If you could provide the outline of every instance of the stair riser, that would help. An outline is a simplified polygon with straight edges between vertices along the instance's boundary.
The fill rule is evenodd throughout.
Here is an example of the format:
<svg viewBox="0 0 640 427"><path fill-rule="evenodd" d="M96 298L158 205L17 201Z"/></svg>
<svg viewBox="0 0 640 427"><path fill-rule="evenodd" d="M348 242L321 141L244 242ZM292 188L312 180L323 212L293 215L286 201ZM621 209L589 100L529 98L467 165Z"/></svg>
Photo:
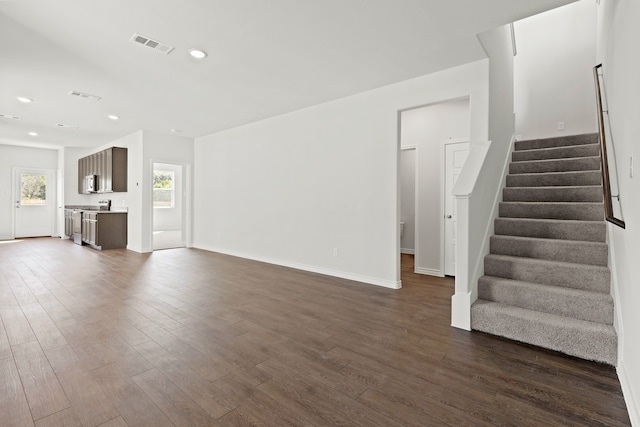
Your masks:
<svg viewBox="0 0 640 427"><path fill-rule="evenodd" d="M573 204L567 203L539 203L501 202L499 205L499 216L509 218L528 218L551 219L598 221L604 219L604 209L602 203L577 203Z"/></svg>
<svg viewBox="0 0 640 427"><path fill-rule="evenodd" d="M610 270L599 267L584 266L576 264L557 264L551 267L546 263L538 263L516 258L508 260L493 258L489 254L484 261L484 271L485 275L548 285L565 287L603 293L610 293Z"/></svg>
<svg viewBox="0 0 640 427"><path fill-rule="evenodd" d="M524 239L510 239L506 236L494 236L490 237L490 253L493 254L514 256L591 265L607 266L608 262L608 246L605 244L595 244L591 242L560 241L556 240Z"/></svg>
<svg viewBox="0 0 640 427"><path fill-rule="evenodd" d="M598 330L592 331L581 328L572 328L565 325L552 324L533 318L523 318L499 311L483 310L483 306L473 305L472 310L472 329L478 330L496 335L542 347L585 359L609 364L615 367L617 359L617 339L614 333ZM532 329L538 332L532 335Z"/></svg>
<svg viewBox="0 0 640 427"><path fill-rule="evenodd" d="M478 298L486 300L537 311L598 323L612 325L614 312L613 301L609 295L592 293L583 295L570 294L550 291L534 284L494 280L485 276L480 278L478 284Z"/></svg>
<svg viewBox="0 0 640 427"><path fill-rule="evenodd" d="M601 186L594 187L508 187L503 190L503 201L508 202L603 202L603 191Z"/></svg>
<svg viewBox="0 0 640 427"><path fill-rule="evenodd" d="M512 161L514 162L536 160L587 157L596 157L600 155L599 146L598 144L593 144L589 145L583 145L567 147L532 150L514 151L512 154Z"/></svg>
<svg viewBox="0 0 640 427"><path fill-rule="evenodd" d="M560 221L524 220L505 218L496 218L494 225L494 234L527 237L557 239L577 240L595 242L605 242L606 238L606 225L602 222L578 222Z"/></svg>
<svg viewBox="0 0 640 427"><path fill-rule="evenodd" d="M516 141L515 146L516 151L524 150L550 148L564 146L569 146L591 144L599 143L597 134L585 134L583 135L573 135L569 136L534 140Z"/></svg>
<svg viewBox="0 0 640 427"><path fill-rule="evenodd" d="M512 162L509 166L509 174L535 173L558 172L595 170L599 170L600 164L600 159L592 157L590 158L567 159L551 160L542 160L522 162Z"/></svg>
<svg viewBox="0 0 640 427"><path fill-rule="evenodd" d="M523 174L508 175L506 179L507 187L531 187L554 186L584 186L601 185L602 181L601 171L584 171L561 173L545 173Z"/></svg>

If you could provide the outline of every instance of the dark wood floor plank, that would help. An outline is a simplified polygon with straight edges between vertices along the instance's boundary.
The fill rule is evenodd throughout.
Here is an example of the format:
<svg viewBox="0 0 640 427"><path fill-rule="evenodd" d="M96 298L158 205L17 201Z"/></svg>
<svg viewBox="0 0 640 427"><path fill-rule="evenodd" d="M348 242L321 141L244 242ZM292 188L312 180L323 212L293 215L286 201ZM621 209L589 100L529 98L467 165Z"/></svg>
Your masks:
<svg viewBox="0 0 640 427"><path fill-rule="evenodd" d="M70 404L63 389L48 360L36 340L13 348L15 361L34 421L45 417L70 407Z"/></svg>
<svg viewBox="0 0 640 427"><path fill-rule="evenodd" d="M286 356L278 358L271 358L256 366L268 373L273 377L278 377L282 371L288 371L307 378L313 381L331 388L354 399L360 396L363 392L367 390L367 386L358 381L354 381L350 376L344 375L333 371L302 357L298 357L294 354L290 354Z"/></svg>
<svg viewBox="0 0 640 427"><path fill-rule="evenodd" d="M92 371L91 373L93 377L100 385L104 392L128 425L133 426L153 426L161 427L165 426L170 427L174 425L162 412L143 390L138 387L129 374L116 364L112 364Z"/></svg>
<svg viewBox="0 0 640 427"><path fill-rule="evenodd" d="M129 427L128 425L122 417L118 417L100 425L99 427Z"/></svg>
<svg viewBox="0 0 640 427"><path fill-rule="evenodd" d="M33 426L32 416L27 401L19 374L13 358L0 358L0 425L9 426Z"/></svg>
<svg viewBox="0 0 640 427"><path fill-rule="evenodd" d="M42 425L169 426L185 424L293 426L495 425L502 426L551 425L630 425L615 369L489 335L451 328L450 317L454 280L415 274L412 256L402 255L402 289L394 290L196 249L176 249L144 254L119 249L100 252L56 238L38 238L0 247L0 425Z"/></svg>
<svg viewBox="0 0 640 427"><path fill-rule="evenodd" d="M261 425L274 426L286 425L289 426L313 426L306 418L300 416L298 412L294 410L288 405L262 392L260 388L254 387L233 373L215 382L216 386L226 394L231 399L236 402L238 406L234 410L234 419L246 420L252 422L256 422Z"/></svg>
<svg viewBox="0 0 640 427"><path fill-rule="evenodd" d="M170 353L166 352L150 360L157 369L184 392L189 397L210 415L215 418L220 418L238 406L231 401L218 387L216 387L214 382L199 374Z"/></svg>
<svg viewBox="0 0 640 427"><path fill-rule="evenodd" d="M53 414L39 420L35 424L36 427L82 427L84 426L80 419L72 408L69 408Z"/></svg>
<svg viewBox="0 0 640 427"><path fill-rule="evenodd" d="M155 368L134 376L133 379L144 392L151 398L167 417L177 426L213 426L218 425L213 418L164 375Z"/></svg>
<svg viewBox="0 0 640 427"><path fill-rule="evenodd" d="M222 357L215 354L206 354L195 348L171 333L157 326L146 328L142 331L153 340L153 343L146 343L140 346L146 353L149 360L156 357L165 357L162 353L168 353L185 363L188 363L191 368L208 380L214 381L227 375L231 372L231 368L227 364ZM160 349L152 344L160 345Z"/></svg>
<svg viewBox="0 0 640 427"><path fill-rule="evenodd" d="M44 351L67 396L75 413L83 426L97 426L119 416L119 413L111 403L99 385L86 369L84 365L72 349L68 346L60 348Z"/></svg>
<svg viewBox="0 0 640 427"><path fill-rule="evenodd" d="M36 341L37 339L27 319L21 309L17 306L0 308L0 316L3 321L7 338L11 346L17 346L26 343Z"/></svg>
<svg viewBox="0 0 640 427"><path fill-rule="evenodd" d="M0 317L0 360L8 357L12 357L11 345L10 345L1 316Z"/></svg>

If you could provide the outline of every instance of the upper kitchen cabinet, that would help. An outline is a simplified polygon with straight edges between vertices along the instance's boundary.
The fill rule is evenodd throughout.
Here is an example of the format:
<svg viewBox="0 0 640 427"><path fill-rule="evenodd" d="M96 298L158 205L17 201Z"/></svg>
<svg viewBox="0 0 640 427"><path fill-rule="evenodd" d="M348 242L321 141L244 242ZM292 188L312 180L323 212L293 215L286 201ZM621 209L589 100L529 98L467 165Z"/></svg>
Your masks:
<svg viewBox="0 0 640 427"><path fill-rule="evenodd" d="M78 190L79 194L99 193L122 192L127 192L127 148L112 147L79 159L78 162Z"/></svg>

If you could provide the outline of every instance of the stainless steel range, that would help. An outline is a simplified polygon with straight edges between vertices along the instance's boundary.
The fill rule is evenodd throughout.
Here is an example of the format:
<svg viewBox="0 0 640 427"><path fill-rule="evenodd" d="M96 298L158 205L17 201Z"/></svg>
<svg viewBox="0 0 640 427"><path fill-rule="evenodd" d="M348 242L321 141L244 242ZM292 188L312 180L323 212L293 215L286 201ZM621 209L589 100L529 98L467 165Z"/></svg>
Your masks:
<svg viewBox="0 0 640 427"><path fill-rule="evenodd" d="M74 209L72 213L72 237L75 244L82 245L82 210L78 209Z"/></svg>

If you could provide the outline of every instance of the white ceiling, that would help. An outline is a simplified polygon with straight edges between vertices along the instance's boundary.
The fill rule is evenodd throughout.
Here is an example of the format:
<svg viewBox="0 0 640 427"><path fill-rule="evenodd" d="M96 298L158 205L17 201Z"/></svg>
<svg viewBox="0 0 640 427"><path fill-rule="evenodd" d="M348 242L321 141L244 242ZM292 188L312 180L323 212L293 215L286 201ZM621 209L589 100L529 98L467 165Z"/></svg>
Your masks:
<svg viewBox="0 0 640 427"><path fill-rule="evenodd" d="M143 128L170 134L170 128L182 130L181 136L196 137L484 58L485 54L475 37L478 33L572 1L564 0L161 0L0 0L0 114L20 116L22 120L0 118L0 143L63 146L96 146ZM136 31L176 48L168 56L129 40ZM198 62L186 53L194 46L206 50L210 56ZM71 89L103 97L98 102L68 95ZM21 104L15 97L24 96L34 99L33 104ZM57 127L57 123L78 126L75 130ZM117 122L107 118L108 113L122 117ZM28 135L29 130L39 134L36 138Z"/></svg>

